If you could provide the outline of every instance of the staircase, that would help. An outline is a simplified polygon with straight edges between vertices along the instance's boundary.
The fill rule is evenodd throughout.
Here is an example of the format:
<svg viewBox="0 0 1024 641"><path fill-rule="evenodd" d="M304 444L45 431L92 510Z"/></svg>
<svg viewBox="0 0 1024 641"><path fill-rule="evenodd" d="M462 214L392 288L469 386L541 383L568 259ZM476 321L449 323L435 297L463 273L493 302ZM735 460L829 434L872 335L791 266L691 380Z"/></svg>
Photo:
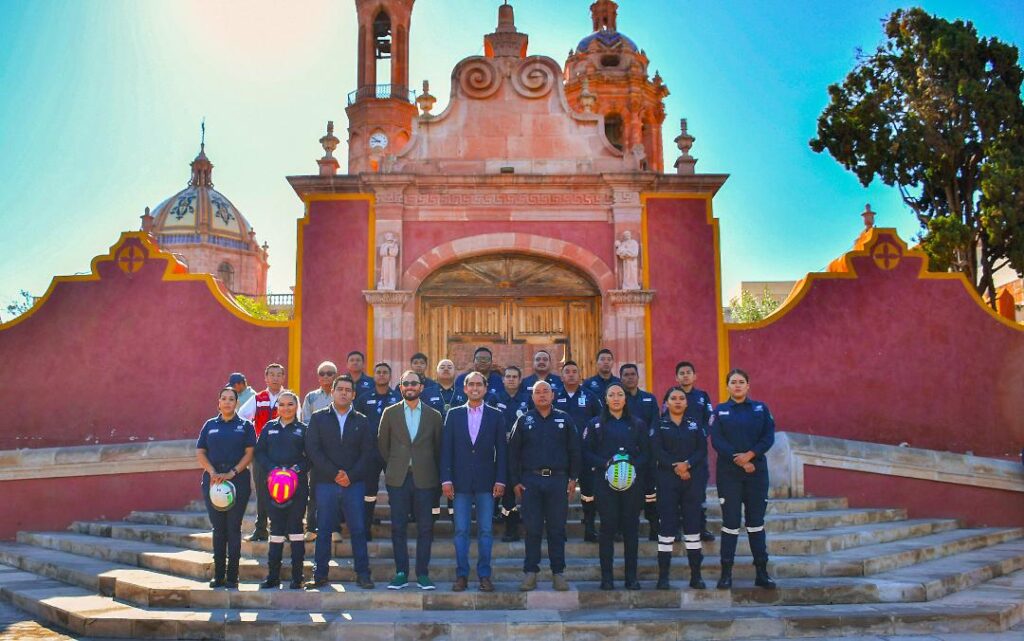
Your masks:
<svg viewBox="0 0 1024 641"><path fill-rule="evenodd" d="M568 592L553 592L543 561L538 591L520 593L523 543L501 543L499 525L492 555L496 593L477 593L473 573L466 593L450 592L455 570L451 521L436 522L431 575L439 589L423 593L413 584L400 592L384 589L394 572L387 495L380 492L370 551L374 591L355 588L348 537L335 543L336 564L332 565L329 579L338 582L321 591L257 590L266 573L267 544L242 542L241 590L211 590L206 584L212 574L212 538L201 501L177 512L135 512L122 522L76 522L66 532L22 532L16 542L0 544L0 596L38 618L86 637L212 639L531 639L767 639L797 637L841 638L874 635L919 635L951 632L998 633L1018 625L1024 616L1024 528L963 528L951 519L909 519L902 509L852 509L843 498L786 498L769 500L767 523L771 571L780 588L771 592L753 586L750 552L741 534L733 591L714 590L719 568L717 542L704 545L706 591L689 590L685 553L677 543L670 591L656 591L656 543L647 541L647 522L641 524L640 567L641 591L600 591L596 544L583 543L580 503L570 506L566 575L573 588ZM712 491L708 505L709 529L718 534L721 513ZM410 555L414 555L415 526L410 526ZM251 532L253 504L242 531ZM621 557L615 574L618 589L622 584ZM312 560L313 543L307 543L307 559Z"/></svg>

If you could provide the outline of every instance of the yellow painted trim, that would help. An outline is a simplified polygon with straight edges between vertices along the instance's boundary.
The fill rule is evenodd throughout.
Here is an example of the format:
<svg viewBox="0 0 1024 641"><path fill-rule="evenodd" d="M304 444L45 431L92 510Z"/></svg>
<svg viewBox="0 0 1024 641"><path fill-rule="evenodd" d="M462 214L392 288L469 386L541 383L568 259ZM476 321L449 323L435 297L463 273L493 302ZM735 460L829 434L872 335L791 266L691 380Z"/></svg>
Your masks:
<svg viewBox="0 0 1024 641"><path fill-rule="evenodd" d="M705 201L706 222L712 227L713 242L716 313L716 324L718 367L717 387L720 401L728 397L727 387L725 383L725 377L730 368L730 354L727 330L722 303L722 281L720 235L719 221L713 215L713 194L704 192L667 192L665 193L649 193L641 194L643 233L645 241L644 249L646 254L646 227L647 201L653 199L679 200L684 199ZM646 331L648 336L648 361L653 359L652 353L650 320L648 314ZM644 286L649 287L648 263L644 260ZM652 384L649 379L648 386Z"/></svg>
<svg viewBox="0 0 1024 641"><path fill-rule="evenodd" d="M302 281L304 258L304 231L309 221L310 205L309 201L304 199L304 210L303 217L297 221L296 270L293 304L293 329L289 342L288 375L289 385L291 389L298 392L301 384L301 372L302 356L301 352L302 338Z"/></svg>
<svg viewBox="0 0 1024 641"><path fill-rule="evenodd" d="M1017 331L1024 331L1024 326L1001 316L987 305L962 272L932 272L928 270L928 255L923 251L909 248L907 244L898 234L896 228L873 228L869 233L863 234L857 241L854 249L842 255L830 265L835 271L809 273L795 287L793 291L781 307L765 319L752 323L726 323L726 331L743 331L759 329L769 326L779 321L796 308L812 288L815 282L825 280L846 280L859 278L851 259L870 256L870 248L874 246L880 236L891 238L900 246L903 258L911 257L921 259L921 265L917 278L924 280L954 280L959 281L970 297L991 317L1002 324Z"/></svg>
<svg viewBox="0 0 1024 641"><path fill-rule="evenodd" d="M213 276L209 274L187 272L187 267L172 254L160 249L151 236L144 232L123 232L116 243L110 247L108 253L95 256L90 263L91 273L77 276L58 276L53 278L47 290L37 303L27 312L8 322L0 325L0 331L10 328L35 315L51 297L58 283L98 281L102 280L98 268L100 263L113 262L117 253L127 240L134 239L140 241L147 253L147 260L163 260L167 263L161 280L172 282L203 282L218 303L239 319L256 326L271 328L287 328L291 331L292 321L271 321L254 318L245 311L231 298L224 293Z"/></svg>

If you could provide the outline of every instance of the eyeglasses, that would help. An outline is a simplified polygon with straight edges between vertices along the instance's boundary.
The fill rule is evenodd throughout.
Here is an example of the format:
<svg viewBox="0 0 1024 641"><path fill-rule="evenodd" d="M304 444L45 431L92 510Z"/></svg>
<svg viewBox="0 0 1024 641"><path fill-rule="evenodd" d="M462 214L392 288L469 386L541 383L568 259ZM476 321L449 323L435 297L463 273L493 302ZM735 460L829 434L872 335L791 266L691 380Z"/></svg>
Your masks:
<svg viewBox="0 0 1024 641"><path fill-rule="evenodd" d="M321 371L323 372L318 372L318 375L323 377L330 376L334 376L338 373L337 372L331 371Z"/></svg>
<svg viewBox="0 0 1024 641"><path fill-rule="evenodd" d="M420 385L421 383L418 381L402 381L400 386L407 387L415 387Z"/></svg>

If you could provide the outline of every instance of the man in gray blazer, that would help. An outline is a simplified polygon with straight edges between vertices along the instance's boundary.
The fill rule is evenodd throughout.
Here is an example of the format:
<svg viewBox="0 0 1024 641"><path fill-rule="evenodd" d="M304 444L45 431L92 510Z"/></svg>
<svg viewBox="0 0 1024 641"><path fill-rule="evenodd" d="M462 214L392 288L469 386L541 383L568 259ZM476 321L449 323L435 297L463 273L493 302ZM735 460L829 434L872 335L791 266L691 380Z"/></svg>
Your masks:
<svg viewBox="0 0 1024 641"><path fill-rule="evenodd" d="M378 446L386 467L385 480L389 497L391 521L391 537L397 574L387 588L399 590L408 585L409 562L407 532L410 510L414 514L417 526L416 566L417 584L422 590L434 590L435 586L429 577L429 566L433 533L432 509L439 491L439 465L443 423L440 413L420 401L422 382L418 374L410 369L402 374L400 384L403 401L386 408L381 417L378 433Z"/></svg>

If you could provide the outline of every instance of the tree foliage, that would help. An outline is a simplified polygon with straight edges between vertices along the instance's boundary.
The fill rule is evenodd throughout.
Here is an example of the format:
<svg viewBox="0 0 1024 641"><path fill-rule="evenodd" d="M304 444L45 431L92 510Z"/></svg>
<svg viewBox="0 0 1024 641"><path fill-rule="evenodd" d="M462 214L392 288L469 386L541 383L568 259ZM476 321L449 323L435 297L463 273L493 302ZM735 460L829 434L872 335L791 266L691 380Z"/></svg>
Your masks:
<svg viewBox="0 0 1024 641"><path fill-rule="evenodd" d="M830 102L818 119L817 136L809 144L818 153L826 150L866 186L876 177L887 185L898 187L905 203L914 210L922 228L919 238L935 269L964 271L979 293L995 304L994 272L1008 264L1020 274L1024 269L1024 105L1021 98L1022 71L1016 47L992 38L980 38L971 22L945 20L915 8L895 11L883 22L886 39L871 55L860 54L856 65L842 83L828 87Z"/></svg>
<svg viewBox="0 0 1024 641"><path fill-rule="evenodd" d="M732 322L745 323L757 322L767 317L779 307L780 302L774 298L766 286L759 299L746 289L742 290L740 296L730 299L730 314Z"/></svg>
<svg viewBox="0 0 1024 641"><path fill-rule="evenodd" d="M258 298L241 295L236 295L235 300L247 313L254 317L262 320L281 321L289 321L289 314L283 311L274 313L270 310L265 299L266 298Z"/></svg>
<svg viewBox="0 0 1024 641"><path fill-rule="evenodd" d="M7 313L8 320L23 314L33 307L35 303L35 298L27 291L23 289L19 291L18 296L7 305L5 309Z"/></svg>

